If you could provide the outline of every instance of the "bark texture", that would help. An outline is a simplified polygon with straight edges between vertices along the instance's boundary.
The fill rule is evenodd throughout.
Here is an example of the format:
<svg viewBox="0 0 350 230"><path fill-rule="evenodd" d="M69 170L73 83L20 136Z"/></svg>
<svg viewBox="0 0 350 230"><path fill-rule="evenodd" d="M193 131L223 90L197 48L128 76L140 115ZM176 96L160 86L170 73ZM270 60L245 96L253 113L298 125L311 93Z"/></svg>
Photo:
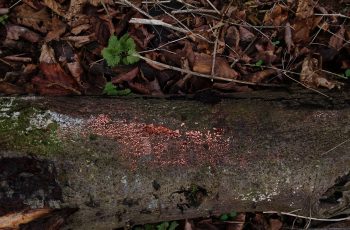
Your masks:
<svg viewBox="0 0 350 230"><path fill-rule="evenodd" d="M78 229L110 229L133 224L213 215L231 211L287 211L301 210L297 213L317 217L329 217L349 213L350 149L349 135L350 129L350 110L348 96L338 94L331 99L309 93L260 92L247 95L238 93L211 105L192 100L180 100L145 98L95 98L91 97L57 98L0 98L0 180L0 212L4 213L30 207L79 208L69 219L67 228Z"/></svg>

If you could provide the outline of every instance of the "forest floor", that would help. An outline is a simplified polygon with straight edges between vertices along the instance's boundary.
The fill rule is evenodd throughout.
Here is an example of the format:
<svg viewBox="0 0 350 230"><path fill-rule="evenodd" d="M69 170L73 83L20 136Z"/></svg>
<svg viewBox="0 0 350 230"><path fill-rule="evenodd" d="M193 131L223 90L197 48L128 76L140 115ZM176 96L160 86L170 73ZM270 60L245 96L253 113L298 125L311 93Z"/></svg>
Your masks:
<svg viewBox="0 0 350 230"><path fill-rule="evenodd" d="M222 93L247 92L258 90L288 90L294 87L304 88L327 97L327 92L348 90L350 81L350 0L330 1L300 0L237 0L233 1L221 0L122 0L118 1L106 0L22 0L0 1L0 95L46 95L51 96L90 95L125 96L132 94L157 96L194 94L208 90ZM247 229L295 229L308 227L342 229L350 228L350 221L333 223L314 221L310 224L309 218L298 218L286 215L254 213L239 213L233 212L217 217L140 226L136 229L170 229L179 223L178 229L228 229L232 230Z"/></svg>

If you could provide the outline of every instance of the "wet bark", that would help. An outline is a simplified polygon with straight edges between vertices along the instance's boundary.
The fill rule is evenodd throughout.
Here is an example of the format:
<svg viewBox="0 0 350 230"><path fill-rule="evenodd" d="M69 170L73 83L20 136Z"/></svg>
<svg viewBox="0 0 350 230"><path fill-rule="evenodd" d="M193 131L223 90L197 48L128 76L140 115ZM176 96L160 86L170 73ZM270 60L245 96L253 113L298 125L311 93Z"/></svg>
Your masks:
<svg viewBox="0 0 350 230"><path fill-rule="evenodd" d="M109 229L133 224L213 215L233 211L287 211L300 210L298 214L326 217L349 213L350 149L349 135L350 127L350 111L348 95L338 93L329 98L305 92L291 94L286 92L257 92L259 93L227 95L211 104L206 104L189 98L180 100L147 98L95 98L91 97L57 98L2 98L0 117L0 179L5 182L0 184L0 205L2 214L28 207L79 208L68 220L68 226L74 229ZM194 98L205 102L207 94Z"/></svg>

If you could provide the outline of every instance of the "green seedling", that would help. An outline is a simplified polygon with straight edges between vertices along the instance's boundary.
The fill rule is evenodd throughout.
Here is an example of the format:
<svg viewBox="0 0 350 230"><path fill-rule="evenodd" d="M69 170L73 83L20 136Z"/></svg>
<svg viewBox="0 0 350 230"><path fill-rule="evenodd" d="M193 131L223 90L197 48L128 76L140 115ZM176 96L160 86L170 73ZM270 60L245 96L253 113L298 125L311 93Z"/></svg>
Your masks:
<svg viewBox="0 0 350 230"><path fill-rule="evenodd" d="M112 84L114 83L109 82L107 83L106 84L104 88L103 93L104 94L105 94L109 96L125 96L130 94L131 92L131 90L129 89L125 89L121 90L117 89L117 87Z"/></svg>
<svg viewBox="0 0 350 230"><path fill-rule="evenodd" d="M231 211L230 213L226 213L221 215L220 218L221 221L227 221L232 220L237 216L237 212L235 211Z"/></svg>
<svg viewBox="0 0 350 230"><path fill-rule="evenodd" d="M5 25L9 16L6 14L1 16L0 17L0 24Z"/></svg>
<svg viewBox="0 0 350 230"><path fill-rule="evenodd" d="M276 46L280 44L280 41L278 40L274 41L272 41L272 43L275 47Z"/></svg>
<svg viewBox="0 0 350 230"><path fill-rule="evenodd" d="M139 61L139 57L137 57L136 45L135 44L134 39L130 38L128 34L124 34L120 39L113 35L109 38L108 45L107 47L102 50L102 55L105 60L110 67L114 67L120 64L121 63L126 65L133 64Z"/></svg>
<svg viewBox="0 0 350 230"><path fill-rule="evenodd" d="M263 64L264 63L263 60L259 59L261 60L258 60L255 64L256 67L261 67Z"/></svg>
<svg viewBox="0 0 350 230"><path fill-rule="evenodd" d="M350 78L350 69L347 69L344 74L346 78Z"/></svg>

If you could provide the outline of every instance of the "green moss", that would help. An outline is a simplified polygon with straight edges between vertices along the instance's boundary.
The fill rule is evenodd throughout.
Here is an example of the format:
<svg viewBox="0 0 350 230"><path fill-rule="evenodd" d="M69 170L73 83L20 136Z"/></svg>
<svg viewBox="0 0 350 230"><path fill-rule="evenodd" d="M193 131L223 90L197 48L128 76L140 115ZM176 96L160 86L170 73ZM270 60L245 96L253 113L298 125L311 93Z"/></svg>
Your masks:
<svg viewBox="0 0 350 230"><path fill-rule="evenodd" d="M47 154L57 152L61 149L61 142L57 137L57 130L58 126L55 122L51 121L47 113L40 111L33 107L29 107L21 106L21 104L16 102L12 97L11 99L1 99L0 106L0 146L2 149L21 150L29 153L42 154Z"/></svg>

